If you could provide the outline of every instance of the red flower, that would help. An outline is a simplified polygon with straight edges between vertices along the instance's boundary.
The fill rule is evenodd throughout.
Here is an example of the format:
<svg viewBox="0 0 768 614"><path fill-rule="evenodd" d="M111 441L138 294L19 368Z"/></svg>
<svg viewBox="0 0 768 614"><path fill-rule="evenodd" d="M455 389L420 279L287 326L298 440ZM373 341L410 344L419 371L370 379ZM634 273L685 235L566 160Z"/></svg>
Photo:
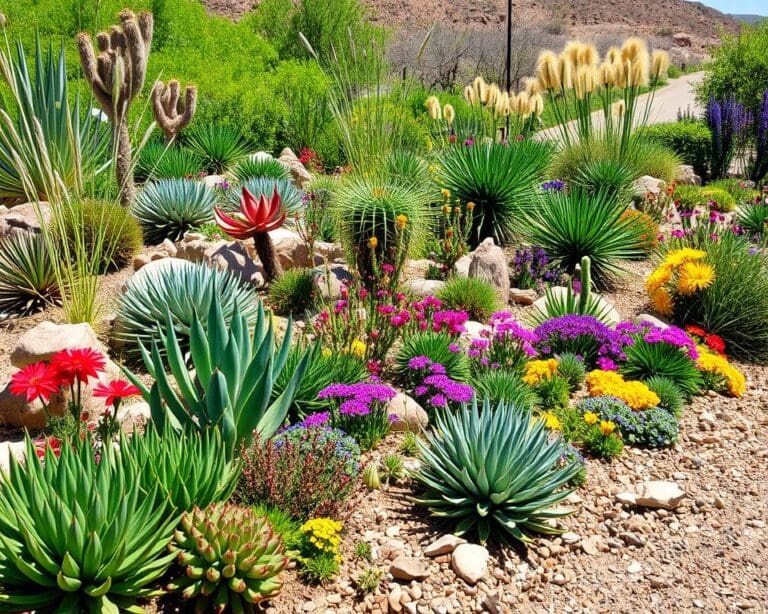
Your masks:
<svg viewBox="0 0 768 614"><path fill-rule="evenodd" d="M719 336L715 334L710 334L705 336L704 340L706 345L711 349L719 354L724 354L726 347L724 340Z"/></svg>
<svg viewBox="0 0 768 614"><path fill-rule="evenodd" d="M70 385L76 380L86 384L90 378L98 379L98 373L103 372L106 364L104 356L100 353L90 348L77 348L63 350L54 355L49 367L58 374L63 382Z"/></svg>
<svg viewBox="0 0 768 614"><path fill-rule="evenodd" d="M53 436L45 438L41 438L34 440L35 450L37 456L42 459L45 455L46 450L49 446L56 457L59 457L61 452L61 440Z"/></svg>
<svg viewBox="0 0 768 614"><path fill-rule="evenodd" d="M19 396L25 396L27 403L39 399L46 403L54 393L59 392L61 381L57 373L53 370L44 362L38 362L26 366L11 376L10 390L12 394Z"/></svg>
<svg viewBox="0 0 768 614"><path fill-rule="evenodd" d="M252 237L257 234L270 232L280 227L286 219L287 212L282 205L282 201L276 186L273 191L272 197L268 200L264 194L260 195L258 200L245 186L242 190L239 214L227 215L218 207L214 207L214 218L220 228L232 238L244 240Z"/></svg>
<svg viewBox="0 0 768 614"><path fill-rule="evenodd" d="M696 325L688 325L685 329L688 334L703 338L707 335L705 330L701 327Z"/></svg>
<svg viewBox="0 0 768 614"><path fill-rule="evenodd" d="M137 387L124 380L113 380L106 384L100 383L93 387L93 397L105 397L105 406L113 406L115 402L127 397L139 395L141 392Z"/></svg>

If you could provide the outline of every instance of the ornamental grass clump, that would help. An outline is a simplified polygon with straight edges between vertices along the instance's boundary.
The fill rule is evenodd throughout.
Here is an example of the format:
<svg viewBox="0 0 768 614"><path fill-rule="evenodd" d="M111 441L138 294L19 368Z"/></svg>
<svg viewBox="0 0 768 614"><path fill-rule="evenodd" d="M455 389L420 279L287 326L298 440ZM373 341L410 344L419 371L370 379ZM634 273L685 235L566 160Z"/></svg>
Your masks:
<svg viewBox="0 0 768 614"><path fill-rule="evenodd" d="M407 386L415 386L420 375L414 371L411 361L416 358L427 358L433 363L441 364L445 370L445 374L453 380L466 381L470 378L470 363L466 354L451 336L432 331L425 331L405 336L395 358L395 367L398 380Z"/></svg>
<svg viewBox="0 0 768 614"><path fill-rule="evenodd" d="M480 409L476 402L464 411L439 413L436 417L434 430L427 433L420 446L422 466L413 477L424 488L415 501L427 507L433 515L452 519L456 534L475 533L483 544L492 537L503 541L508 537L524 542L530 542L534 533L552 534L561 532L549 522L569 514L571 510L555 507L572 492L566 485L579 473L581 465L574 461L560 463L567 448L560 438L551 438L542 420L532 418L529 412L510 405L501 404L494 408L487 400Z"/></svg>
<svg viewBox="0 0 768 614"><path fill-rule="evenodd" d="M539 399L531 387L524 382L518 373L508 371L504 369L488 369L482 371L473 377L472 384L479 403L486 401L495 406L501 403L518 407L522 410L531 411L539 403Z"/></svg>
<svg viewBox="0 0 768 614"><path fill-rule="evenodd" d="M453 277L447 281L445 286L437 292L437 297L447 309L466 313L469 318L481 322L487 320L499 306L499 302L495 288L488 282L481 278L459 277Z"/></svg>

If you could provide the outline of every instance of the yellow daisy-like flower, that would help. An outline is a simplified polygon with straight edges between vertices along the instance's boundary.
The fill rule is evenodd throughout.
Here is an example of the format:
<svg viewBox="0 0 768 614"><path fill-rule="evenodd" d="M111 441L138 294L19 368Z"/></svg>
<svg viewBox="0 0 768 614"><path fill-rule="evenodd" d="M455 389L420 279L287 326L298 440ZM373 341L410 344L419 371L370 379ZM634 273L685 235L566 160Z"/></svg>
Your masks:
<svg viewBox="0 0 768 614"><path fill-rule="evenodd" d="M374 236L373 236L369 238L368 243L368 244L371 249L375 249L378 245L378 239Z"/></svg>
<svg viewBox="0 0 768 614"><path fill-rule="evenodd" d="M672 267L677 267L687 262L700 260L706 257L706 252L700 250L689 248L683 248L671 251L666 255L664 263Z"/></svg>
<svg viewBox="0 0 768 614"><path fill-rule="evenodd" d="M673 313L674 305L672 297L664 288L659 288L650 295L651 303L654 310L661 315L666 316L671 316Z"/></svg>
<svg viewBox="0 0 768 614"><path fill-rule="evenodd" d="M395 219L396 226L399 230L403 230L406 227L408 219L406 215L398 215Z"/></svg>
<svg viewBox="0 0 768 614"><path fill-rule="evenodd" d="M645 286L648 293L652 294L662 287L665 284L671 280L672 274L672 270L668 267L664 266L660 266L649 275L645 282Z"/></svg>
<svg viewBox="0 0 768 614"><path fill-rule="evenodd" d="M326 358L333 356L331 355L333 354L331 349L329 348L323 348L322 352L322 356Z"/></svg>
<svg viewBox="0 0 768 614"><path fill-rule="evenodd" d="M472 212L476 206L475 203L470 201L470 203L469 201L466 206L468 210L468 211Z"/></svg>
<svg viewBox="0 0 768 614"><path fill-rule="evenodd" d="M547 411L543 416L545 423L546 428L553 430L560 430L561 426L560 420L553 414Z"/></svg>
<svg viewBox="0 0 768 614"><path fill-rule="evenodd" d="M596 413L592 412L587 412L583 415L583 419L585 423L589 425L593 425L597 423L598 421L598 416Z"/></svg>
<svg viewBox="0 0 768 614"><path fill-rule="evenodd" d="M720 355L709 352L707 348L700 348L699 358L697 360L697 366L699 370L717 375L724 380L724 384L727 389L729 394L734 397L741 397L746 391L746 379L743 373L728 362L726 358Z"/></svg>
<svg viewBox="0 0 768 614"><path fill-rule="evenodd" d="M531 361L526 364L526 373L522 378L525 383L531 386L535 385L544 380L550 379L557 370L559 363L556 358L546 360L535 360Z"/></svg>
<svg viewBox="0 0 768 614"><path fill-rule="evenodd" d="M713 282L715 277L715 272L712 266L705 263L697 262L686 262L680 269L678 281L678 291L684 295L691 295L710 286Z"/></svg>
<svg viewBox="0 0 768 614"><path fill-rule="evenodd" d="M599 427L602 434L606 436L611 435L615 431L616 427L615 423L611 421L601 421Z"/></svg>
<svg viewBox="0 0 768 614"><path fill-rule="evenodd" d="M351 342L350 349L350 353L354 356L358 358L362 358L365 354L366 350L366 344L362 341L357 339Z"/></svg>

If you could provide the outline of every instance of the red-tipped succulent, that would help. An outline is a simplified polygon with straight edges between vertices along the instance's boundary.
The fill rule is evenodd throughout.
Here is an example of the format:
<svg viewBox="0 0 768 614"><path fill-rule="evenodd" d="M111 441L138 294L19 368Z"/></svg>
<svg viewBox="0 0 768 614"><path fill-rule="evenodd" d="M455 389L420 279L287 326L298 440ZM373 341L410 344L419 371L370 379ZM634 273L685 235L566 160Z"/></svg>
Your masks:
<svg viewBox="0 0 768 614"><path fill-rule="evenodd" d="M270 199L263 194L257 199L247 188L243 187L240 202L240 210L238 214L229 215L224 213L219 207L214 207L214 217L219 227L232 238L242 240L253 238L256 251L262 264L265 281L269 283L281 274L281 268L270 237L268 233L282 226L286 218L287 214L276 186Z"/></svg>

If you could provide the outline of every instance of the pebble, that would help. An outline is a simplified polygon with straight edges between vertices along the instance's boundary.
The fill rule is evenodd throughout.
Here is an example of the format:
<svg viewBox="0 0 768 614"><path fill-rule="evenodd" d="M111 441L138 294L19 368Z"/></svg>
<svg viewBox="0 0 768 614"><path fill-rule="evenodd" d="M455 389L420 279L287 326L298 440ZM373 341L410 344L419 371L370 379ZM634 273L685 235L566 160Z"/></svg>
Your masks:
<svg viewBox="0 0 768 614"><path fill-rule="evenodd" d="M638 573L642 572L642 565L638 562L632 562L627 568L627 572L631 574L638 574Z"/></svg>

